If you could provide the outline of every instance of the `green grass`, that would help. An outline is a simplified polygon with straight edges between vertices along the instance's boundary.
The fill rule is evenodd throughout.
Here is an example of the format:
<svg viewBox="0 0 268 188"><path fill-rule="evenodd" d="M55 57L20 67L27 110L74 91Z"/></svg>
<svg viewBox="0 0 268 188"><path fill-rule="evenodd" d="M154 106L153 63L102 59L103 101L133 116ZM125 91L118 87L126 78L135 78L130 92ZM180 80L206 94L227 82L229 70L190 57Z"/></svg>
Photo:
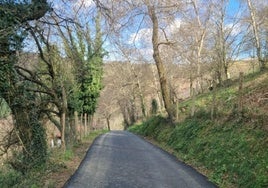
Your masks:
<svg viewBox="0 0 268 188"><path fill-rule="evenodd" d="M132 126L129 131L152 138L163 145L163 143L170 148L175 151L180 158L197 166L203 166L211 171L209 179L221 187L233 185L240 187L250 188L255 187L268 187L268 154L267 150L268 136L267 132L261 130L249 129L244 129L242 124L237 123L231 124L215 124L215 122L203 119L186 119L183 123L177 124L175 128L173 128L168 125L163 125L165 119L158 116L151 119L144 124Z"/></svg>
<svg viewBox="0 0 268 188"><path fill-rule="evenodd" d="M195 103L198 110L192 118L188 117L174 127L169 125L167 120L162 116L153 117L141 124L130 127L129 131L148 137L153 139L166 149L172 150L175 155L186 162L204 171L208 176L211 181L222 187L264 188L268 187L268 130L264 128L267 123L267 104L253 103L259 99L254 96L259 96L263 90L267 93L268 83L268 77L263 74L256 74L245 77L244 100L244 109L242 117L238 116L235 108L237 101L237 83L235 82L229 88L219 88L216 93L217 111L216 119L210 120L210 108L212 101L212 93L204 94L197 97ZM190 115L190 107L193 101L189 100L180 104L180 107L186 107L185 115ZM253 98L250 102L249 98Z"/></svg>

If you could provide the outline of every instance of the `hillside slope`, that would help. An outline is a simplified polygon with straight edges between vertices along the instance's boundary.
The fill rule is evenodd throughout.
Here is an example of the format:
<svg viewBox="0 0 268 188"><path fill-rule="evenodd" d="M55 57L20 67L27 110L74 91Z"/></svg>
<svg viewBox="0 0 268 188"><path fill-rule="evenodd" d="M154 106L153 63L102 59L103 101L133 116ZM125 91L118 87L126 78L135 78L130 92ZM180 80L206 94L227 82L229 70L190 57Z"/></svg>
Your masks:
<svg viewBox="0 0 268 188"><path fill-rule="evenodd" d="M153 139L159 143L165 148L172 151L177 157L194 166L208 176L210 180L214 182L221 187L268 187L268 120L268 74L265 72L261 74L248 75L244 79L242 92L238 93L238 81L233 81L230 87L217 89L217 91L198 96L195 101L190 100L182 102L178 107L183 111L180 115L180 122L174 126L170 125L165 118L160 116L154 117L139 125L132 126L129 130L133 132ZM194 102L196 110L195 115L190 117L190 112ZM238 111L238 102L240 99L242 103L242 111ZM212 120L211 111L214 107L214 114Z"/></svg>

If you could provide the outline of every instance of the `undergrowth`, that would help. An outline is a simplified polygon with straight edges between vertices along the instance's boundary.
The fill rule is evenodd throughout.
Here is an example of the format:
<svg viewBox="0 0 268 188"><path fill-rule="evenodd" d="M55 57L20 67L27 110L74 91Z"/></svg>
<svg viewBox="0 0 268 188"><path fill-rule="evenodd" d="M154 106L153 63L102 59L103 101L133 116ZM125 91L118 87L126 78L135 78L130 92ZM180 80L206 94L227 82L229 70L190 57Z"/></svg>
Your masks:
<svg viewBox="0 0 268 188"><path fill-rule="evenodd" d="M132 126L129 131L152 138L158 142L166 145L176 152L181 159L193 163L198 166L203 166L212 172L209 176L210 180L221 187L228 187L232 186L237 187L246 187L250 188L255 187L268 187L268 154L267 149L268 137L267 133L261 130L251 129L245 129L242 123L233 122L233 124L226 123L224 124L212 122L213 121L202 119L186 119L183 123L177 124L175 128L173 128L168 125L163 125L166 119L159 116L150 119L148 122L140 125Z"/></svg>
<svg viewBox="0 0 268 188"><path fill-rule="evenodd" d="M66 169L67 167L65 164L66 162L71 161L75 158L77 154L74 152L74 148L69 148L65 153L60 150L55 150L50 153L50 159L47 163L47 164L39 168L33 169L24 174L21 173L12 169L8 164L3 164L5 165L0 168L0 187L3 188L8 188L12 187L17 188L26 187L33 188L46 187L51 188L55 187L54 183L46 178L48 174L53 173L59 171L59 173L62 169ZM97 136L106 132L108 131L104 130L96 130L98 131L93 131L89 133L89 135L84 138L82 142L84 141L88 141L92 142ZM79 144L74 147L79 148Z"/></svg>
<svg viewBox="0 0 268 188"><path fill-rule="evenodd" d="M267 115L267 101L261 101L262 97L267 95L268 81L268 77L264 73L257 75L249 75L245 80L243 94L243 112L236 112L237 94L237 83L233 81L233 85L227 88L219 88L216 93L217 113L214 119L211 120L210 108L212 101L212 93L204 94L197 97L196 101L189 100L181 103L179 108L187 109L183 112L189 116L175 126L170 126L168 122L165 118L160 116L152 117L142 124L131 126L128 130L143 136L151 138L173 151L173 153L181 159L190 164L205 171L211 181L221 187L265 188L268 187L268 152L267 148L268 144ZM194 117L190 117L190 106L194 101L197 109Z"/></svg>

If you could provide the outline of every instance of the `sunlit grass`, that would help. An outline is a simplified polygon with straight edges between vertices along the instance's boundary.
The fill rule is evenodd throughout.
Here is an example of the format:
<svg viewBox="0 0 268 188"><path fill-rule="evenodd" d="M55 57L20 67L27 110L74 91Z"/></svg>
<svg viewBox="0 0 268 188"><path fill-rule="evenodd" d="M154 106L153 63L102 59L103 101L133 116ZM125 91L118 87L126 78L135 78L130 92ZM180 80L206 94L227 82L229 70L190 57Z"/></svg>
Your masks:
<svg viewBox="0 0 268 188"><path fill-rule="evenodd" d="M133 126L129 130L137 134L152 138L158 142L165 149L170 151L179 158L192 165L208 175L209 179L221 187L241 187L245 188L258 187L268 187L268 159L267 144L268 132L265 126L267 123L268 113L264 103L259 103L262 97L266 96L268 85L268 78L267 73L253 74L245 77L244 81L243 96L243 112L242 116L237 114L238 82L234 82L230 87L218 88L215 94L215 98L213 101L213 93L207 93L196 97L195 101L189 100L183 102L179 104L179 108L185 108L181 115L185 117L175 127L170 126L163 116L153 117L142 124ZM216 102L217 114L216 118L212 120L210 115L212 102ZM197 110L194 117L190 117L191 108L194 101Z"/></svg>

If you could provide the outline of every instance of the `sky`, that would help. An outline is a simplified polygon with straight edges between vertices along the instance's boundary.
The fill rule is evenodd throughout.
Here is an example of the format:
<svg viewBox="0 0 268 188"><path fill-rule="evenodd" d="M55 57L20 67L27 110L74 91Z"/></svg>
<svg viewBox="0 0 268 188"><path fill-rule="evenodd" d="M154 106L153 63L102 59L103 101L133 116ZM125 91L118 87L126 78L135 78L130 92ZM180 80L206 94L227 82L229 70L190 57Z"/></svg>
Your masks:
<svg viewBox="0 0 268 188"><path fill-rule="evenodd" d="M139 28L137 33L138 23L137 24L133 24L134 28L125 30L122 36L121 41L123 41L125 46L130 48L129 52L133 56L140 57L144 57L148 60L152 60L152 43L151 45L152 28L146 26L146 24ZM93 0L50 0L54 8L67 16L72 12L71 9L73 7L68 7L65 2L70 2L74 3L75 9L82 8L80 9L85 12L81 14L81 19L85 15L87 15L88 11L94 9L95 5ZM110 61L114 60L123 59L122 54L117 47L113 45L114 43L110 37L104 36L105 40L104 47L109 52L109 56L106 57L106 60L110 60ZM230 15L237 15L239 8L239 0L230 0L227 9L227 13ZM168 26L167 31L170 33L180 28L181 24L182 23L180 19L175 19L173 23ZM231 27L233 21L226 24L226 27ZM238 28L232 32L238 32L242 28L236 27ZM137 18L138 21L142 18ZM89 19L85 17L84 17L83 19ZM91 22L89 20L85 22ZM135 47L135 49L132 48Z"/></svg>
<svg viewBox="0 0 268 188"><path fill-rule="evenodd" d="M133 33L126 31L124 35L125 37L124 41L126 42L126 45L133 46L136 48L131 51L131 54L136 57L140 57L143 56L145 60L152 61L153 54L151 38L152 34L152 28L147 26L143 27L141 27L141 29L137 32L133 29ZM241 0L229 0L229 2L227 8L227 13L229 16L231 18L239 14L240 3ZM174 20L174 22L167 27L166 30L167 33L171 33L179 29L182 23L181 18L180 20L179 18ZM106 58L109 60L115 60L119 58L117 54L110 53L110 57ZM233 29L232 34L235 35L240 32L242 28L241 29L238 25ZM233 24L233 20L231 19L226 21L226 26L227 28L231 28ZM108 48L112 48L111 47L108 41ZM241 15L243 13L241 12L240 12Z"/></svg>

